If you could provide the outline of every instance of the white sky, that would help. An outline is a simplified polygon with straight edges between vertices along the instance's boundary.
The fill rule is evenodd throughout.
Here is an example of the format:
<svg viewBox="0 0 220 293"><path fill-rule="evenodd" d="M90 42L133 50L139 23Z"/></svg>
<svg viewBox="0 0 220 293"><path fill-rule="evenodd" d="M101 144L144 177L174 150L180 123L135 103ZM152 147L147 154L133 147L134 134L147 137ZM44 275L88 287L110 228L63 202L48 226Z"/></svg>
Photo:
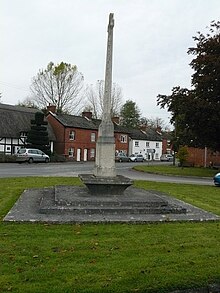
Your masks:
<svg viewBox="0 0 220 293"><path fill-rule="evenodd" d="M196 45L192 38L199 30L203 33L208 32L206 28L212 20L219 20L220 12L220 0L214 0L18 0L0 0L0 29L1 35L0 56L1 60L0 77L0 91L2 95L2 102L8 104L16 104L28 96L32 77L36 76L40 68L44 70L49 62L60 63L61 61L77 65L78 69L84 76L86 84L95 84L97 80L104 79L107 37L107 29L109 13L114 13L115 24L114 29L113 72L113 81L117 83L122 87L124 101L130 99L136 102L144 116L148 118L160 117L166 121L169 115L165 110L161 110L156 104L156 98L158 94L170 94L173 87L178 86L190 88L192 71L189 64L193 56L187 54L188 48Z"/></svg>

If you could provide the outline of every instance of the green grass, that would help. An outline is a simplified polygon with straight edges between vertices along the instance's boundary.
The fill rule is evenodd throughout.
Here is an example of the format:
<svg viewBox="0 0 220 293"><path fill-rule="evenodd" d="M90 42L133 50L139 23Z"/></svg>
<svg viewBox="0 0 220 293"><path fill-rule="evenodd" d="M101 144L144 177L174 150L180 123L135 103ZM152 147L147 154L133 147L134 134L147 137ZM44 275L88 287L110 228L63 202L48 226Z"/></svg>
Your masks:
<svg viewBox="0 0 220 293"><path fill-rule="evenodd" d="M202 287L209 283L220 282L220 222L194 223L138 224L134 225L128 224L73 224L51 225L43 223L10 223L0 222L0 251L1 255L0 268L0 292L117 292L167 292L180 288ZM213 212L220 216L219 189L213 186L201 186L135 181L137 187L153 190L159 190ZM20 178L0 179L0 214L2 219L25 188L51 186L57 184L81 184L78 178L38 178Z"/></svg>
<svg viewBox="0 0 220 293"><path fill-rule="evenodd" d="M164 165L166 166L158 165L154 165L150 166L146 165L138 165L140 166L135 166L134 169L139 171L152 173L161 174L173 175L184 176L189 176L208 177L213 177L217 172L217 170L206 168L186 167L183 168L171 165Z"/></svg>

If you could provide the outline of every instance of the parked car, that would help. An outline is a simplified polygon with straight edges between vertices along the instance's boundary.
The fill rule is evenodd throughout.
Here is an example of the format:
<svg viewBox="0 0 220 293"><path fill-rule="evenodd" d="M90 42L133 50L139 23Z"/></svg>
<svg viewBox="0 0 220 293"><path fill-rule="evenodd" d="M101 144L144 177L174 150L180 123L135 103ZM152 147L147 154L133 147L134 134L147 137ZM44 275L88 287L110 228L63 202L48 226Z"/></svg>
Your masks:
<svg viewBox="0 0 220 293"><path fill-rule="evenodd" d="M132 162L143 162L144 160L144 159L143 155L139 154L133 154L129 156L129 160Z"/></svg>
<svg viewBox="0 0 220 293"><path fill-rule="evenodd" d="M218 173L214 176L213 181L214 179L214 183L216 186L220 186L220 173Z"/></svg>
<svg viewBox="0 0 220 293"><path fill-rule="evenodd" d="M115 156L115 161L118 162L129 162L129 157L126 155L122 153L120 153Z"/></svg>
<svg viewBox="0 0 220 293"><path fill-rule="evenodd" d="M165 161L170 162L168 161L173 161L173 156L170 154L163 154L162 156L161 154L160 161Z"/></svg>
<svg viewBox="0 0 220 293"><path fill-rule="evenodd" d="M20 163L25 162L31 163L36 162L43 162L47 163L50 161L50 157L40 150L38 149L24 148L20 148L22 149L19 149L16 155L16 162Z"/></svg>

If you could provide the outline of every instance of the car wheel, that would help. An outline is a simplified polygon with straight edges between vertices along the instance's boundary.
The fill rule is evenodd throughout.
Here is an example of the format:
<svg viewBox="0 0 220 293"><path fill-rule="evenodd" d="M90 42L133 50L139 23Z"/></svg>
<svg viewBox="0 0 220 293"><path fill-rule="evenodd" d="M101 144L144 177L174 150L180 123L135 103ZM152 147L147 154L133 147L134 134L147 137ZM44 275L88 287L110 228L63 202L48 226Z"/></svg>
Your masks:
<svg viewBox="0 0 220 293"><path fill-rule="evenodd" d="M33 163L33 158L29 158L28 163L31 164Z"/></svg>
<svg viewBox="0 0 220 293"><path fill-rule="evenodd" d="M49 159L47 157L45 160L45 163L48 163L49 161Z"/></svg>

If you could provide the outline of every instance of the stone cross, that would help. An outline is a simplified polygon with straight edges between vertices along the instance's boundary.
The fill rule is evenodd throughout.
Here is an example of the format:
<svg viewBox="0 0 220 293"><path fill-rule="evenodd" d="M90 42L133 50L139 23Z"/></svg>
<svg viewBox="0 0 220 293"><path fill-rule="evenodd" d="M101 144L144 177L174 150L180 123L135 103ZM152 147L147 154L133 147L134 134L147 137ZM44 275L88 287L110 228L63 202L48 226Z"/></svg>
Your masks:
<svg viewBox="0 0 220 293"><path fill-rule="evenodd" d="M104 106L102 119L101 123L99 127L97 144L96 145L96 158L94 174L95 176L106 177L116 177L115 160L115 147L114 130L114 126L111 120L111 99L112 77L112 63L113 41L113 37L114 17L113 13L110 13L109 17L108 32L107 49L106 64L105 77L104 100Z"/></svg>

